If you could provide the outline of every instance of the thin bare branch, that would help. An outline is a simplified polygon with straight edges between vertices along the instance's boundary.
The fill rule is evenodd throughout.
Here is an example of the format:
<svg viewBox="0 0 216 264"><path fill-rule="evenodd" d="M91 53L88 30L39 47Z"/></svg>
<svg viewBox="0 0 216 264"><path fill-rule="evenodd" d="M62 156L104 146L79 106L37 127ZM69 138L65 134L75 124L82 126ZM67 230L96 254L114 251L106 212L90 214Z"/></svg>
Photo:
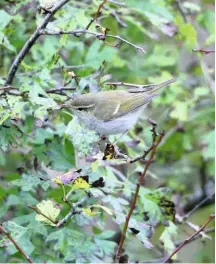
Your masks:
<svg viewBox="0 0 216 264"><path fill-rule="evenodd" d="M117 5L122 6L126 6L126 4L122 2L112 0L108 0L107 2Z"/></svg>
<svg viewBox="0 0 216 264"><path fill-rule="evenodd" d="M166 86L177 81L178 79L179 78L174 78L163 82L159 84L150 84L144 85L136 84L121 82L107 82L103 84L107 85L122 86L135 88L138 90L133 90L133 92L148 91L153 90L151 89L155 89L159 88L158 89Z"/></svg>
<svg viewBox="0 0 216 264"><path fill-rule="evenodd" d="M6 87L0 87L0 91L1 95L6 93L11 95L18 96L22 96L28 92L29 91L22 92L17 88L13 86L8 86ZM67 96L67 94L63 92L66 91L74 91L78 88L74 87L58 87L60 88L49 89L45 89L45 92L49 94L54 94L63 95ZM10 91L12 90L13 92Z"/></svg>
<svg viewBox="0 0 216 264"><path fill-rule="evenodd" d="M126 43L131 46L141 51L145 54L146 54L145 50L141 47L134 44L119 36L115 35L108 34L104 35L103 33L94 32L84 29L76 29L78 30L67 31L63 31L53 32L46 30L41 30L40 34L43 35L62 35L66 34L71 35L78 36L81 34L88 34L94 36L100 40L105 41L105 39L109 38L113 38L121 41Z"/></svg>
<svg viewBox="0 0 216 264"><path fill-rule="evenodd" d="M210 233L215 232L215 227L211 227L213 228L209 228L205 230L205 234L206 234ZM175 241L174 243L176 247L177 247L183 243L185 241L183 240L178 240L180 241ZM193 242L193 241L198 239L201 237L199 236L195 236L197 237L193 237L193 239L192 239L187 243Z"/></svg>
<svg viewBox="0 0 216 264"><path fill-rule="evenodd" d="M199 230L200 227L199 226L194 224L190 221L186 220L184 222L184 218L180 216L179 216L177 213L175 217L177 221L181 224L185 223L186 224L192 229L195 231ZM210 237L205 234L205 232L200 232L199 235L206 239L211 239Z"/></svg>
<svg viewBox="0 0 216 264"><path fill-rule="evenodd" d="M104 5L104 8L110 12L113 17L114 17L117 22L121 27L125 27L126 29L127 25L127 24L123 22L119 16L119 15L116 11L115 9L108 7L110 6Z"/></svg>
<svg viewBox="0 0 216 264"><path fill-rule="evenodd" d="M215 50L211 50L199 49L195 49L191 50L194 52L198 52L206 54L215 53Z"/></svg>
<svg viewBox="0 0 216 264"><path fill-rule="evenodd" d="M198 231L191 236L183 241L169 256L165 259L163 263L167 263L178 251L188 243L202 231L205 229L205 228L209 223L210 222L215 218L215 214L211 214L213 215L210 215L206 222L205 222Z"/></svg>
<svg viewBox="0 0 216 264"><path fill-rule="evenodd" d="M99 15L102 8L107 1L108 0L103 0L101 4L99 5L97 10L94 16L90 21L86 27L86 30L88 30L93 22L97 19Z"/></svg>
<svg viewBox="0 0 216 264"><path fill-rule="evenodd" d="M204 204L208 201L212 199L215 195L215 192L214 192L208 196L199 203L190 211L182 218L185 220L187 219L196 211Z"/></svg>
<svg viewBox="0 0 216 264"><path fill-rule="evenodd" d="M57 66L51 69L54 70L59 70L66 69L64 70L78 69L84 68L86 66L83 64L79 65L70 65L72 66L69 65Z"/></svg>
<svg viewBox="0 0 216 264"><path fill-rule="evenodd" d="M47 94L48 93L60 93L60 95L62 91L74 91L78 88L74 87L59 87L61 88L53 89L47 89L45 90Z"/></svg>
<svg viewBox="0 0 216 264"><path fill-rule="evenodd" d="M37 28L30 38L29 39L25 44L13 62L9 70L8 76L6 80L5 85L6 86L10 85L12 83L16 73L20 64L23 60L26 55L39 37L40 35L41 30L45 28L52 18L57 11L69 1L70 0L62 0L58 2L57 3L49 12L45 17L41 24Z"/></svg>
<svg viewBox="0 0 216 264"><path fill-rule="evenodd" d="M20 253L27 261L29 263L33 263L33 261L23 250L18 244L15 240L10 234L10 233L6 231L2 225L0 225L0 231L7 236L9 240L13 243L16 248Z"/></svg>
<svg viewBox="0 0 216 264"><path fill-rule="evenodd" d="M80 69L86 66L83 64L81 65L70 65L72 66L68 65L56 66L51 69L51 71L63 70L63 69L67 70L76 69ZM41 67L40 69L38 69L28 72L17 73L18 76L31 76L41 71Z"/></svg>

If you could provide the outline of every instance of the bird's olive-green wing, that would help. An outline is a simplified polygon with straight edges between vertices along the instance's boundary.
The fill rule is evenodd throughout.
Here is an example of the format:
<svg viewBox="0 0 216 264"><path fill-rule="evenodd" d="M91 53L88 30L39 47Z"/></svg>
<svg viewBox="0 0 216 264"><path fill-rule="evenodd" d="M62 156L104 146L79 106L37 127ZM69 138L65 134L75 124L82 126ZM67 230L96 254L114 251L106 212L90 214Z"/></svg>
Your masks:
<svg viewBox="0 0 216 264"><path fill-rule="evenodd" d="M135 111L139 109L143 106L149 103L152 99L152 98L156 96L155 94L141 93L130 93L126 91L122 91L122 93L116 94L115 93L115 97L109 99L112 99L105 102L102 100L100 105L98 109L95 109L95 114L96 118L101 120L108 121L109 121L122 116L125 114Z"/></svg>

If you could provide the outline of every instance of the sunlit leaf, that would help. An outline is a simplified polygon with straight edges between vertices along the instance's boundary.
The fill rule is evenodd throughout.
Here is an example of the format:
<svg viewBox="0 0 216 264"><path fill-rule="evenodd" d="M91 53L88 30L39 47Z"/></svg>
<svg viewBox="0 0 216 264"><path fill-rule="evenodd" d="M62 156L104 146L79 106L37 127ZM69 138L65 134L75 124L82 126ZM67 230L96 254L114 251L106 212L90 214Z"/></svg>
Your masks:
<svg viewBox="0 0 216 264"><path fill-rule="evenodd" d="M50 225L54 226L56 225L52 222L56 222L56 220L61 210L57 207L56 206L51 200L43 200L43 201L36 205L37 209L43 214L42 216L41 214L37 214L35 217L36 220L42 222L44 222ZM48 217L46 218L45 216L46 216ZM53 221L50 221L51 220Z"/></svg>

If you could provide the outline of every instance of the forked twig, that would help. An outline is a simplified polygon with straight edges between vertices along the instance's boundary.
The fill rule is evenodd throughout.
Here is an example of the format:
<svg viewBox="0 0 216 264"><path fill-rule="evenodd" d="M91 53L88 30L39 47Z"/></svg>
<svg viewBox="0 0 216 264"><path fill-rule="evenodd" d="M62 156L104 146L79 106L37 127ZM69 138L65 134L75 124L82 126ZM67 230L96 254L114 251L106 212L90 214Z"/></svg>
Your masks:
<svg viewBox="0 0 216 264"><path fill-rule="evenodd" d="M103 2L99 5L97 10L94 16L90 21L86 27L86 30L88 30L91 25L98 17L102 8L107 1L108 0L103 0Z"/></svg>

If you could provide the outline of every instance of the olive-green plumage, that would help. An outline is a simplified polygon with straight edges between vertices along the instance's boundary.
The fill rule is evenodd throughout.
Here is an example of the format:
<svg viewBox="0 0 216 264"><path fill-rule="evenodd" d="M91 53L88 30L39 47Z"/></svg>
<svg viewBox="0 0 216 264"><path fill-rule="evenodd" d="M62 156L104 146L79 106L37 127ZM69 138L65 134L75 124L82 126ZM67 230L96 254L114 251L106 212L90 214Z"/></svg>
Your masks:
<svg viewBox="0 0 216 264"><path fill-rule="evenodd" d="M143 89L105 91L96 93L86 94L81 95L77 96L72 100L66 103L64 107L71 109L88 128L97 132L104 135L115 134L124 132L129 129L134 125L135 125L144 108L150 103L153 98L159 94L155 93L161 88L173 82L177 79L172 79L157 85L150 85L139 87Z"/></svg>
<svg viewBox="0 0 216 264"><path fill-rule="evenodd" d="M120 90L118 91L106 91L93 94L85 94L78 97L71 101L70 105L72 109L80 111L85 112L87 111L95 116L99 120L107 121L112 120L126 114L137 110L144 105L150 102L155 95L148 95L145 93L131 93L127 91Z"/></svg>

